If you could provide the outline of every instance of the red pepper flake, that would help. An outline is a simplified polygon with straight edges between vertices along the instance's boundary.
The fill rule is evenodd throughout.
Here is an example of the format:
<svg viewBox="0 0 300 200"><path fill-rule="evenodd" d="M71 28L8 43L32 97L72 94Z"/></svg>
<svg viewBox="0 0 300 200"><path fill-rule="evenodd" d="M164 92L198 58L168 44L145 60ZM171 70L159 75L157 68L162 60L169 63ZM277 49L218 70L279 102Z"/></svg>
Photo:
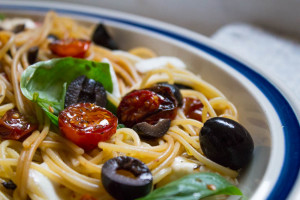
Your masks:
<svg viewBox="0 0 300 200"><path fill-rule="evenodd" d="M82 200L97 200L97 199L89 194L85 194L79 199Z"/></svg>
<svg viewBox="0 0 300 200"><path fill-rule="evenodd" d="M54 111L53 107L49 106L49 108L48 108L51 113L54 113Z"/></svg>
<svg viewBox="0 0 300 200"><path fill-rule="evenodd" d="M211 184L208 184L207 187L209 190L215 191L217 189L215 185Z"/></svg>

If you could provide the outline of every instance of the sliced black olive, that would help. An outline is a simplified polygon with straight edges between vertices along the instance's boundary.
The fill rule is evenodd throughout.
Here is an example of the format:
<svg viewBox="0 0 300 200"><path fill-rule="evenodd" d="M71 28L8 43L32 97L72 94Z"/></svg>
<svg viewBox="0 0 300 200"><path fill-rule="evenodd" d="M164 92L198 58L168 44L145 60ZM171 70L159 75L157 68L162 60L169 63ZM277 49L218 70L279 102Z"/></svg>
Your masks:
<svg viewBox="0 0 300 200"><path fill-rule="evenodd" d="M153 178L151 173L148 167L142 162L136 158L124 156L120 156L109 160L103 165L101 175L102 184L109 194L118 200L131 200L147 195L151 191L152 187ZM120 173L117 173L121 171L121 170L125 171L133 177L124 175Z"/></svg>
<svg viewBox="0 0 300 200"><path fill-rule="evenodd" d="M17 186L12 180L8 180L10 181L2 182L2 185L7 189L11 190L15 190L17 187Z"/></svg>
<svg viewBox="0 0 300 200"><path fill-rule="evenodd" d="M206 157L219 164L232 169L235 170L239 169L245 166L251 159L254 147L253 139L246 129L242 125L235 121L227 118L217 117L209 119L205 122L200 132L200 143L202 150Z"/></svg>
<svg viewBox="0 0 300 200"><path fill-rule="evenodd" d="M20 25L16 25L13 29L13 32L16 33L16 34L21 32L25 30L25 24L18 24Z"/></svg>
<svg viewBox="0 0 300 200"><path fill-rule="evenodd" d="M40 49L36 46L32 47L28 50L27 58L29 63L30 64L34 64L36 62L39 50Z"/></svg>
<svg viewBox="0 0 300 200"><path fill-rule="evenodd" d="M4 30L1 26L0 28L0 31Z"/></svg>
<svg viewBox="0 0 300 200"><path fill-rule="evenodd" d="M104 25L103 24L99 24L96 28L92 36L92 41L96 44L102 46L103 46L112 50L114 50L118 49L118 45L116 43L111 37L107 31Z"/></svg>
<svg viewBox="0 0 300 200"><path fill-rule="evenodd" d="M53 40L58 40L59 39L56 35L52 34L50 34L46 37L49 39L55 41Z"/></svg>
<svg viewBox="0 0 300 200"><path fill-rule="evenodd" d="M153 125L152 125L146 122L141 122L133 126L132 129L136 131L140 136L146 139L150 139L159 138L165 135L169 129L170 128L171 120L169 119L163 119L157 122L157 124Z"/></svg>
<svg viewBox="0 0 300 200"><path fill-rule="evenodd" d="M73 104L86 102L93 103L99 106L104 107L105 107L107 103L106 92L102 84L92 79L89 79L85 76L81 76L76 79L70 83L67 89L65 100L65 107L67 107Z"/></svg>
<svg viewBox="0 0 300 200"><path fill-rule="evenodd" d="M183 103L182 96L180 91L178 87L175 85L170 84L166 83L160 83L156 85L161 86L169 87L174 95L178 103L178 106L181 107Z"/></svg>
<svg viewBox="0 0 300 200"><path fill-rule="evenodd" d="M176 86L180 89L194 89L192 87L181 84L175 83Z"/></svg>

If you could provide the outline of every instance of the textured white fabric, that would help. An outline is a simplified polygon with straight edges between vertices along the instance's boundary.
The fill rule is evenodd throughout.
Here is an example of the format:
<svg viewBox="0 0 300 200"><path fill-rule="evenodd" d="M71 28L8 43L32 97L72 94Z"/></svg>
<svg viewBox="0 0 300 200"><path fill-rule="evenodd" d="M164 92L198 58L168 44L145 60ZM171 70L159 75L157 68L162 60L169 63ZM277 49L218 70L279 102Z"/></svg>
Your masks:
<svg viewBox="0 0 300 200"><path fill-rule="evenodd" d="M273 80L283 83L287 87L283 89L290 90L295 96L296 102L300 100L300 42L294 39L290 39L286 36L281 36L279 35L248 24L231 24L223 27L216 32L212 37L213 40L224 48L232 52L236 55L251 63L252 63Z"/></svg>

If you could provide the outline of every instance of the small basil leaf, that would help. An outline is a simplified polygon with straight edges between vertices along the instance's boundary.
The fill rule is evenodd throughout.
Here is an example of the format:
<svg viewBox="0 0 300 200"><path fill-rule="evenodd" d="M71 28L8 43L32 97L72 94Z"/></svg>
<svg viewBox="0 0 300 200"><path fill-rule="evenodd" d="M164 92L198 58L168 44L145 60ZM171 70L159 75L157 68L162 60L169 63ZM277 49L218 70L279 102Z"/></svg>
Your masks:
<svg viewBox="0 0 300 200"><path fill-rule="evenodd" d="M93 79L101 83L108 92L112 92L113 88L109 66L107 63L100 63L81 59L69 58L62 58L58 59L54 59L47 61L35 63L35 64L28 67L23 73L21 79L21 90L24 96L30 100L34 101L45 111L47 115L54 124L58 125L58 113L64 109L64 103L67 85L72 81L79 76L84 75L88 78Z"/></svg>
<svg viewBox="0 0 300 200"><path fill-rule="evenodd" d="M154 200L152 199L159 200L198 200L202 198L214 195L221 195L219 194L228 195L243 195L241 191L235 186L228 182L226 179L219 175L214 173L194 173L196 174L191 174L184 177L176 181L170 183L162 187L155 190L146 196L138 199L139 200Z"/></svg>
<svg viewBox="0 0 300 200"><path fill-rule="evenodd" d="M4 20L5 19L5 15L2 13L0 13L0 21Z"/></svg>
<svg viewBox="0 0 300 200"><path fill-rule="evenodd" d="M123 124L118 124L117 127L117 129L123 128L127 127Z"/></svg>

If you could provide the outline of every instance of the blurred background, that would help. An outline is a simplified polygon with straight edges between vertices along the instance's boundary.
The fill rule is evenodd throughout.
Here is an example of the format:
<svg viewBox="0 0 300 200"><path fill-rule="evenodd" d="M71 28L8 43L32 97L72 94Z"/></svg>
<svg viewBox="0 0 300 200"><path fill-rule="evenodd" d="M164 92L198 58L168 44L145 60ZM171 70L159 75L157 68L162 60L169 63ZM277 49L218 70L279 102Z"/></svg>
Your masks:
<svg viewBox="0 0 300 200"><path fill-rule="evenodd" d="M245 60L251 63L261 72L270 77L272 82L277 82L284 86L284 90L289 90L298 103L300 99L300 0L196 0L63 0L59 1L93 6L125 12L155 19L177 25L199 33L211 38L216 44ZM37 1L46 1L44 0L34 0ZM19 0L24 3L26 1Z"/></svg>

